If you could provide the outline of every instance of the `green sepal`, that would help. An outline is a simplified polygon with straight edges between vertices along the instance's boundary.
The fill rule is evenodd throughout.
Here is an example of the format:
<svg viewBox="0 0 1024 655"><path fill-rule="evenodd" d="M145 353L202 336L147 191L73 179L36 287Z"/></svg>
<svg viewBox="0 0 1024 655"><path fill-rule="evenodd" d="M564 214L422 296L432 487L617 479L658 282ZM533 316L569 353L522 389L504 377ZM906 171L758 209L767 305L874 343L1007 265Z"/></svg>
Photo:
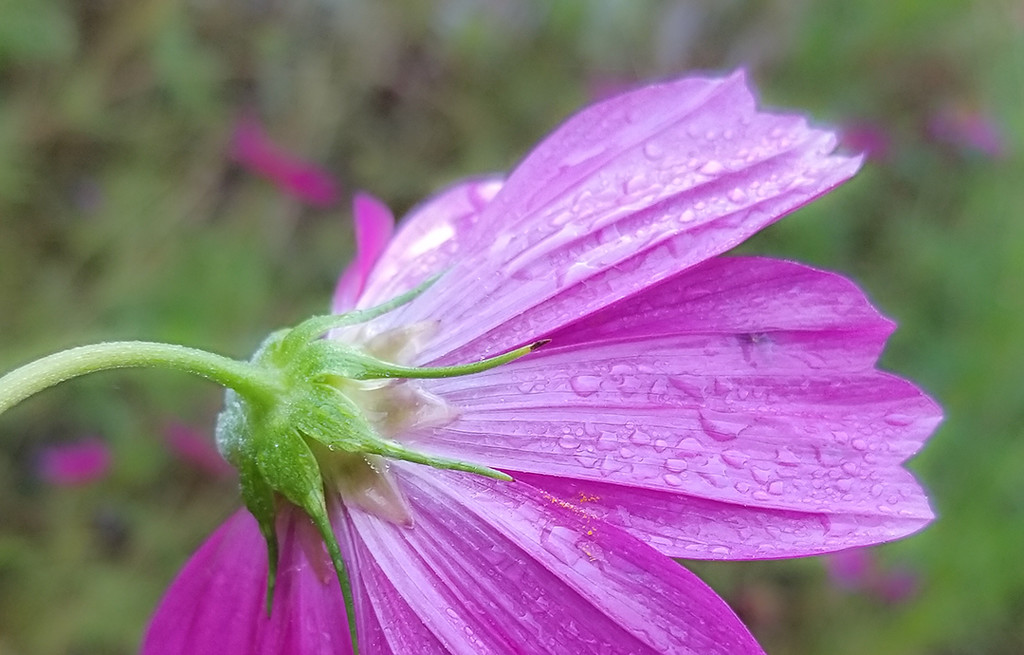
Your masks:
<svg viewBox="0 0 1024 655"><path fill-rule="evenodd" d="M258 454L262 440L255 436L248 417L250 404L232 390L227 390L225 398L225 407L218 416L216 428L216 441L222 455L238 470L242 498L246 507L256 520L266 543L268 558L268 574L266 596L266 612L271 614L279 559L279 547L276 530L277 503L274 489L267 481L258 465Z"/></svg>
<svg viewBox="0 0 1024 655"><path fill-rule="evenodd" d="M489 370L510 362L534 351L550 342L550 340L541 340L497 356L468 364L439 367L411 367L383 361L343 343L327 340L310 342L298 355L293 364L295 370L312 379L324 379L328 377L339 377L356 380L447 378L473 374Z"/></svg>
<svg viewBox="0 0 1024 655"><path fill-rule="evenodd" d="M331 330L367 322L410 302L420 295L436 282L443 273L439 273L428 278L412 289L390 300L375 307L363 310L356 310L341 314L315 316L308 319L291 329L281 344L279 355L285 358L289 358L306 345Z"/></svg>

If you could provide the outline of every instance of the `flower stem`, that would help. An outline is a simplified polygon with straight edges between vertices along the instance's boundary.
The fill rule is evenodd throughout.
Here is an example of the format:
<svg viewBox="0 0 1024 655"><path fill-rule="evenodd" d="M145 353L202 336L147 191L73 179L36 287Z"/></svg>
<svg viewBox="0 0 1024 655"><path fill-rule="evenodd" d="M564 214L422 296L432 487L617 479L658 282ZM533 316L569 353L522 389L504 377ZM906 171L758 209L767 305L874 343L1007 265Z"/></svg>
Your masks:
<svg viewBox="0 0 1024 655"><path fill-rule="evenodd" d="M177 345L137 341L101 343L73 348L41 358L12 371L0 379L0 414L32 395L59 383L88 373L121 368L146 367L174 369L200 376L232 389L247 398L261 400L276 392L280 386L276 379L249 363L235 360L201 350Z"/></svg>

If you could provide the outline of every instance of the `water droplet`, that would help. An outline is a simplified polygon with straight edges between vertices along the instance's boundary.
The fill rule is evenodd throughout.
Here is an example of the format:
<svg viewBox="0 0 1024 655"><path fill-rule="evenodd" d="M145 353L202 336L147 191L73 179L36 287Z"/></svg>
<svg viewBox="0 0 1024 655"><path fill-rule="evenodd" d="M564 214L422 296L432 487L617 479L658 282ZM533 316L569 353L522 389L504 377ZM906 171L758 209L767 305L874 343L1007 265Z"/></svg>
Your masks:
<svg viewBox="0 0 1024 655"><path fill-rule="evenodd" d="M794 467L799 465L800 461L799 457L787 448L779 448L776 453L776 461L783 466Z"/></svg>
<svg viewBox="0 0 1024 655"><path fill-rule="evenodd" d="M743 468L749 458L745 453L735 450L727 450L721 454L721 459L728 465L738 469Z"/></svg>
<svg viewBox="0 0 1024 655"><path fill-rule="evenodd" d="M768 492L774 495L782 495L784 488L784 484L781 480L777 480L770 483L767 488Z"/></svg>
<svg viewBox="0 0 1024 655"><path fill-rule="evenodd" d="M868 447L867 442L863 439L853 439L851 446L855 449L859 451L865 451Z"/></svg>
<svg viewBox="0 0 1024 655"><path fill-rule="evenodd" d="M713 439L720 442L730 441L736 438L739 432L744 426L733 422L714 419L709 417L704 411L698 412L701 426L706 434Z"/></svg>
<svg viewBox="0 0 1024 655"><path fill-rule="evenodd" d="M582 397L589 396L599 390L601 381L600 376L584 375L570 377L570 386L576 394Z"/></svg>
<svg viewBox="0 0 1024 655"><path fill-rule="evenodd" d="M747 200L747 196L745 192L741 189L737 187L730 191L728 195L729 200L734 203L739 204L744 202Z"/></svg>
<svg viewBox="0 0 1024 655"><path fill-rule="evenodd" d="M665 483L671 486L681 486L683 483L682 479L678 475L672 474L665 474L664 479Z"/></svg>
<svg viewBox="0 0 1024 655"><path fill-rule="evenodd" d="M580 444L579 440L573 436L569 435L565 435L560 438L558 442L561 447L565 449L570 450L578 448Z"/></svg>
<svg viewBox="0 0 1024 655"><path fill-rule="evenodd" d="M668 446L667 442L663 439L658 439L654 441L654 450L659 453L664 452Z"/></svg>
<svg viewBox="0 0 1024 655"><path fill-rule="evenodd" d="M644 445L650 443L650 436L644 432L634 430L629 437L629 441L634 444L639 446Z"/></svg>
<svg viewBox="0 0 1024 655"><path fill-rule="evenodd" d="M724 166L718 160L709 160L699 169L699 173L710 176L718 175L725 171Z"/></svg>
<svg viewBox="0 0 1024 655"><path fill-rule="evenodd" d="M656 160L662 158L664 155L663 147L652 141L645 144L643 149L645 156L652 160Z"/></svg>
<svg viewBox="0 0 1024 655"><path fill-rule="evenodd" d="M884 420L891 425L899 427L904 427L910 425L914 422L914 417L903 414L891 413L886 415Z"/></svg>
<svg viewBox="0 0 1024 655"><path fill-rule="evenodd" d="M676 472L680 472L686 470L688 465L686 461L681 459L675 458L670 458L665 461L665 467L670 471Z"/></svg>

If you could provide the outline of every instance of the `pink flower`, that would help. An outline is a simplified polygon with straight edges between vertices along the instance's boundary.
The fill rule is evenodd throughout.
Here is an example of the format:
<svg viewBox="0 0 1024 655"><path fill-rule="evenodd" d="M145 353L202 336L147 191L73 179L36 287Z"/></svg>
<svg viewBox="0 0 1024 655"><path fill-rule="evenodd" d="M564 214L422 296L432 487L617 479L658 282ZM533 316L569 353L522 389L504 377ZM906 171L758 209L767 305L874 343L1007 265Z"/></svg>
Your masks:
<svg viewBox="0 0 1024 655"><path fill-rule="evenodd" d="M337 185L331 176L314 165L303 161L286 152L271 141L259 123L251 119L243 119L237 124L233 138L232 155L239 163L276 184L281 190L314 207L330 207L338 201L339 193Z"/></svg>
<svg viewBox="0 0 1024 655"><path fill-rule="evenodd" d="M884 161L889 157L892 139L889 134L881 125L865 121L849 124L842 132L842 144L848 148L863 153L869 160Z"/></svg>
<svg viewBox="0 0 1024 655"><path fill-rule="evenodd" d="M40 464L40 475L46 481L52 484L62 486L76 486L90 483L101 479L107 475L110 469L112 458L108 446L98 438L92 437L73 443L50 446L42 454Z"/></svg>
<svg viewBox="0 0 1024 655"><path fill-rule="evenodd" d="M882 601L895 604L905 602L916 594L918 587L918 576L912 571L903 567L886 567L880 563L871 549L863 547L845 550L826 556L825 561L830 576L837 586L849 591L867 591Z"/></svg>
<svg viewBox="0 0 1024 655"><path fill-rule="evenodd" d="M182 423L173 422L165 426L163 436L170 450L181 459L207 474L214 477L234 476L234 470L218 453L209 437L198 433L195 429Z"/></svg>
<svg viewBox="0 0 1024 655"><path fill-rule="evenodd" d="M933 115L927 126L929 135L937 141L946 143L967 151L973 151L992 158L1000 158L1006 155L1006 140L998 123L989 115L979 109L964 105L947 105Z"/></svg>
<svg viewBox="0 0 1024 655"><path fill-rule="evenodd" d="M911 383L874 368L892 326L852 283L834 274L762 257L724 257L729 248L852 176L861 160L831 155L837 139L794 115L760 113L741 73L724 79L691 78L643 88L586 108L545 139L507 178L489 177L455 184L413 211L390 241L390 213L368 197L355 206L359 254L339 284L334 311L371 307L442 274L412 301L365 324L342 328L331 335L381 358L414 366L464 364L550 338L538 351L482 373L441 379L376 381L343 387L380 434L421 452L500 469L514 482L367 456L336 477L324 472L331 520L351 581L360 653L761 653L760 647L724 601L671 558L752 559L803 556L892 540L919 530L934 517L922 489L901 464L918 450L940 420L939 407ZM281 554L271 613L264 604L268 558L256 520L243 511L234 516L197 552L162 600L144 642L145 653L348 653L351 647L342 595L323 544L301 511L281 500L276 522Z"/></svg>

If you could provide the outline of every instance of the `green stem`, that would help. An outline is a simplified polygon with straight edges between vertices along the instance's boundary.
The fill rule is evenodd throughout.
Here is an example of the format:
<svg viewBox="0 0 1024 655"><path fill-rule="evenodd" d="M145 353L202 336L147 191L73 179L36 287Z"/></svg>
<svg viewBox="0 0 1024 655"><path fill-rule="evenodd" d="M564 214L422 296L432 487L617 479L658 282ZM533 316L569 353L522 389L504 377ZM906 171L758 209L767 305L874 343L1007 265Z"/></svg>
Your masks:
<svg viewBox="0 0 1024 655"><path fill-rule="evenodd" d="M275 379L253 365L197 349L169 344L135 341L109 342L72 348L29 363L0 378L0 414L38 392L62 382L88 373L119 368L144 367L175 369L203 377L234 390L246 398L261 400L277 392L280 385Z"/></svg>

